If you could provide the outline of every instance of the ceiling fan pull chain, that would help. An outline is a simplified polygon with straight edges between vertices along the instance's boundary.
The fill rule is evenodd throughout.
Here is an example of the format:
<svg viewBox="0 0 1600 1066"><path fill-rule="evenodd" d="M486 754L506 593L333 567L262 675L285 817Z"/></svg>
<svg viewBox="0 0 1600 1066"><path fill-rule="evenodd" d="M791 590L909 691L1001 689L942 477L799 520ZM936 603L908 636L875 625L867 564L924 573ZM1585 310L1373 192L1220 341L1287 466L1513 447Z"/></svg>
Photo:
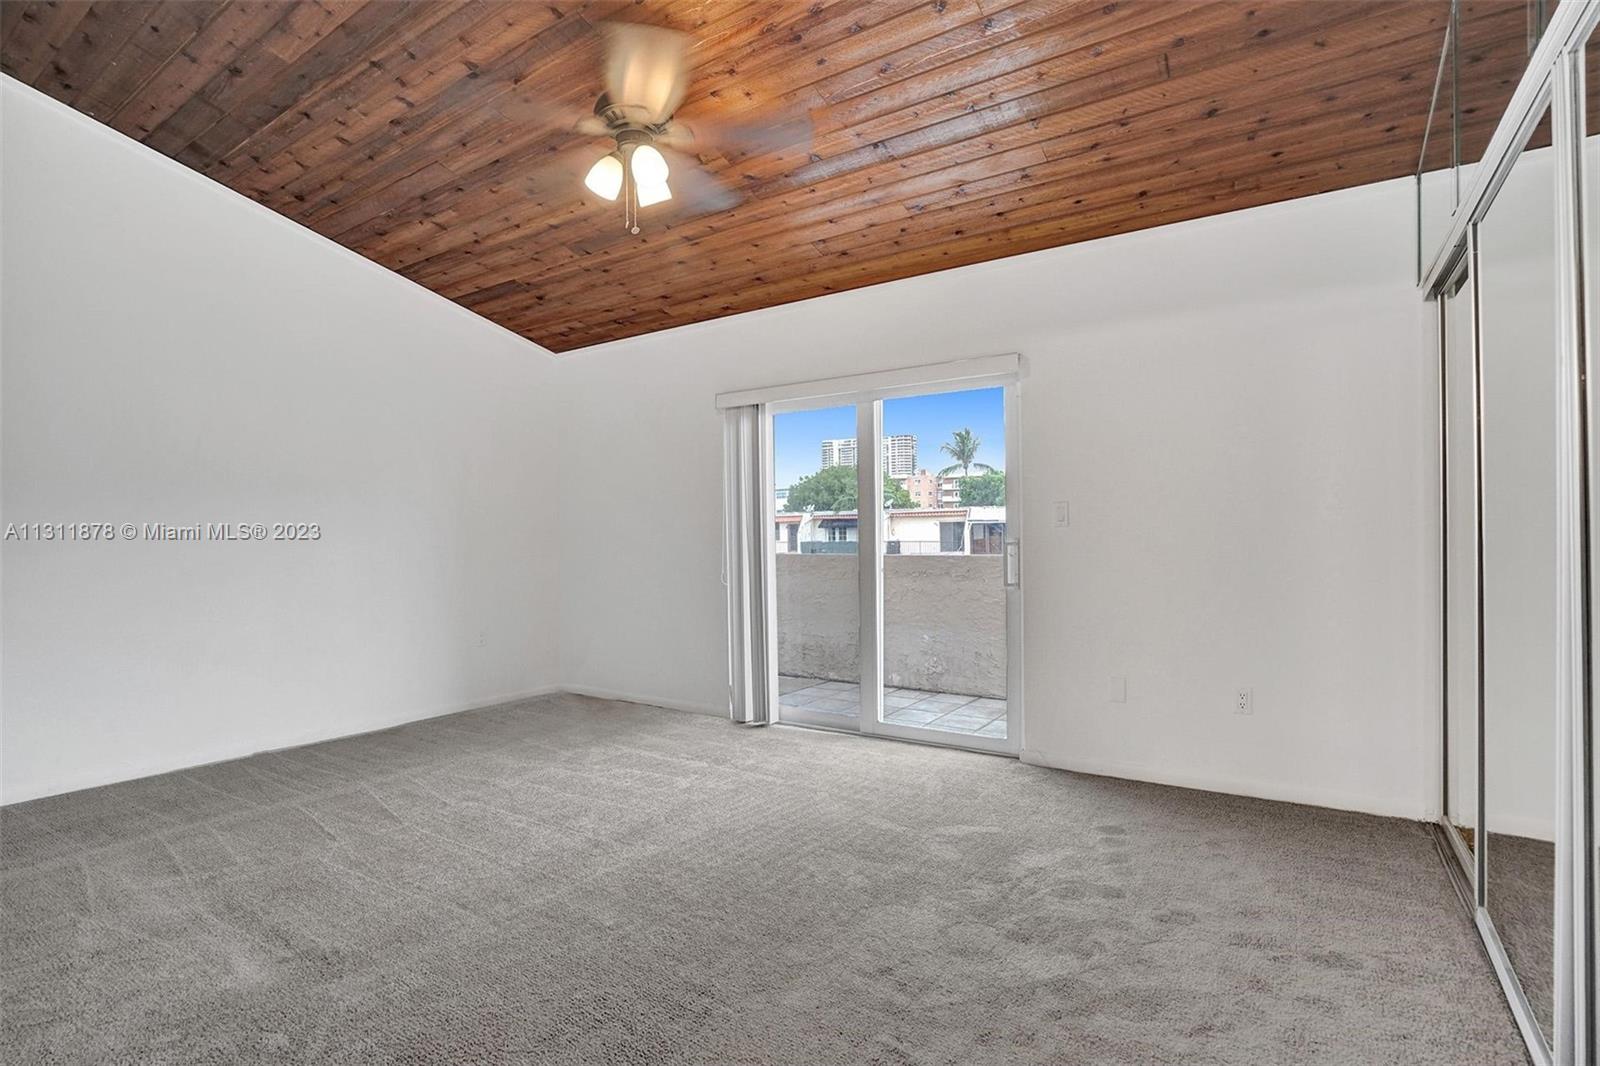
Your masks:
<svg viewBox="0 0 1600 1066"><path fill-rule="evenodd" d="M624 171L626 202L625 211L625 225L632 236L639 234L638 214L639 208L636 179L632 171L633 153L631 146L624 151Z"/></svg>

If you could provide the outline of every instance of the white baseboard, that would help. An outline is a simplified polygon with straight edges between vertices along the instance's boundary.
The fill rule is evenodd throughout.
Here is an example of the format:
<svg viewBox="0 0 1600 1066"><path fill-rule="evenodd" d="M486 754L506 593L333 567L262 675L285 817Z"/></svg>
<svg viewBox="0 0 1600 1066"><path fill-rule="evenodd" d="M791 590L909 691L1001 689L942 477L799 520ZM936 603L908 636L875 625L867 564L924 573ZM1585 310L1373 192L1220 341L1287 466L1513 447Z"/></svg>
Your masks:
<svg viewBox="0 0 1600 1066"><path fill-rule="evenodd" d="M1420 795L1413 803L1402 799L1367 796L1282 782L1223 777L1134 763L1113 762L1044 753L1035 749L1024 749L1020 754L1021 761L1034 765L1086 774L1167 785L1198 790L1421 821L1429 819Z"/></svg>
<svg viewBox="0 0 1600 1066"><path fill-rule="evenodd" d="M268 748L219 746L192 752L177 759L154 760L129 765L113 773L95 772L64 776L48 784L5 793L1 806L225 762L265 753L281 751L316 743L354 737L453 714L482 709L564 691L560 686L542 686L538 688L477 699L468 704L458 704L408 713L378 716L331 729L301 731L278 739Z"/></svg>
<svg viewBox="0 0 1600 1066"><path fill-rule="evenodd" d="M595 698L659 707L679 711L727 718L729 714L727 707L716 707L684 701L581 685L560 686L559 691Z"/></svg>

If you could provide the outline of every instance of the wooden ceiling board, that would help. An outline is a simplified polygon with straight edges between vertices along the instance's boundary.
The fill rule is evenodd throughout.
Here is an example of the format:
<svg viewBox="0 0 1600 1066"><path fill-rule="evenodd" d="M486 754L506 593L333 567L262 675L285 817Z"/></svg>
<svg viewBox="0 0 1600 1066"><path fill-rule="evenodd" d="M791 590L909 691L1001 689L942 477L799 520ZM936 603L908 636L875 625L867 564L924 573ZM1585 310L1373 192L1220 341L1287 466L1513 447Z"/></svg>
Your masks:
<svg viewBox="0 0 1600 1066"><path fill-rule="evenodd" d="M1445 0L1002 0L532 3L519 0L7 0L0 4L0 69L163 153L557 352L808 297L1413 173L1422 145L1449 8ZM610 143L573 130L600 91L601 23L612 19L669 26L692 35L690 87L677 116L692 129L766 127L765 139L742 151L698 148L696 161L736 206L704 210L675 159L675 200L641 211L641 234L624 232L620 206L590 196L580 179ZM1525 6L1515 0L1474 0L1464 6L1463 78L1479 106L1464 118L1464 140L1484 139L1527 54Z"/></svg>

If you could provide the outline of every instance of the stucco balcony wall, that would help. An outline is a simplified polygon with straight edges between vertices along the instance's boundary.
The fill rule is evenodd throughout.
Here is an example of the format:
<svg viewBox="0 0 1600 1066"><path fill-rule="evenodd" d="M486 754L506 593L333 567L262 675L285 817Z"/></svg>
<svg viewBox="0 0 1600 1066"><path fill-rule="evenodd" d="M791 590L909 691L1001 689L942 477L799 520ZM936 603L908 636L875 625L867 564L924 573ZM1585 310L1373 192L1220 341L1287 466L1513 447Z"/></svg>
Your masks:
<svg viewBox="0 0 1600 1066"><path fill-rule="evenodd" d="M886 686L997 698L1006 697L1006 620L1002 560L998 555L885 555L884 680ZM852 682L859 681L859 610L858 557L854 554L778 554L776 591L779 673L784 675Z"/></svg>

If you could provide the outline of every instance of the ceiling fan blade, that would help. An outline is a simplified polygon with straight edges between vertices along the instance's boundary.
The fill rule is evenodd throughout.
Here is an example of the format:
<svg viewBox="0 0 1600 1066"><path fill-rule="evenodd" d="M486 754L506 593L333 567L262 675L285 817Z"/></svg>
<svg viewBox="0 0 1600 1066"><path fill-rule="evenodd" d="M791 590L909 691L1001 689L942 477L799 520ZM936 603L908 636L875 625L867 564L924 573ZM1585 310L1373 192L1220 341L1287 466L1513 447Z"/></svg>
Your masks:
<svg viewBox="0 0 1600 1066"><path fill-rule="evenodd" d="M608 22L602 25L606 43L604 85L609 99L631 117L645 124L659 124L669 119L684 97L688 82L687 59L689 39L685 34L665 28L641 24Z"/></svg>
<svg viewBox="0 0 1600 1066"><path fill-rule="evenodd" d="M672 120L660 141L690 151L714 151L732 160L779 153L806 155L811 150L813 127L809 112L798 111L754 121L729 122L710 116L695 116Z"/></svg>
<svg viewBox="0 0 1600 1066"><path fill-rule="evenodd" d="M723 212L739 206L746 198L738 189L728 187L700 165L693 157L670 148L661 148L669 166L668 183L672 190L676 214L686 217Z"/></svg>

